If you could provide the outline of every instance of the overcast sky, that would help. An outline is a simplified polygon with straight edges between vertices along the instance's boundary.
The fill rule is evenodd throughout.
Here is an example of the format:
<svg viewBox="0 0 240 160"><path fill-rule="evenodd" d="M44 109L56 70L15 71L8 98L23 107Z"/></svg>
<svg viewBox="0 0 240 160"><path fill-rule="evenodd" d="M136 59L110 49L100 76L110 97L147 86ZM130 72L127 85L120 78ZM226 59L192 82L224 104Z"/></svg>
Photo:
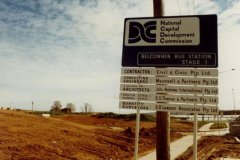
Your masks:
<svg viewBox="0 0 240 160"><path fill-rule="evenodd" d="M80 111L80 106L86 102L92 104L95 111L110 112L118 112L118 101L122 50L123 28L124 17L149 17L153 16L153 7L152 0L38 0L0 0L0 106L12 106L18 108L31 109L31 102L34 101L36 110L49 110L54 101L58 100L62 102L63 106L70 101L77 106L77 111ZM232 88L234 91L236 107L240 109L240 7L240 0L179 0L179 6L176 0L165 0L165 15L169 16L178 15L187 15L218 14L219 71L224 73L219 74L220 109L233 109L234 104ZM233 67L236 71L228 71Z"/></svg>

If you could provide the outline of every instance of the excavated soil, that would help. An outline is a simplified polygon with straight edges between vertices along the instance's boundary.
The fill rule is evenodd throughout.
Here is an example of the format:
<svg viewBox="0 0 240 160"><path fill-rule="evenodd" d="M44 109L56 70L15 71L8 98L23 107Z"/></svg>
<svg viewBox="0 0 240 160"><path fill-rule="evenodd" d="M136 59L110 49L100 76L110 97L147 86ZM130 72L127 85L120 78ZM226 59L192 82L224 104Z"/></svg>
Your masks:
<svg viewBox="0 0 240 160"><path fill-rule="evenodd" d="M3 160L82 160L125 160L132 159L134 151L134 136L135 122L109 118L100 118L91 116L77 115L58 116L51 118L46 118L17 111L12 111L0 110L0 159ZM205 137L199 142L198 153L198 158L202 160L216 160L221 157L240 158L240 144L237 144L233 137L220 137L212 136L210 137ZM155 143L156 133L155 122L141 122L139 149L139 153L144 153L155 148ZM183 135L177 131L192 132L192 123L177 121L171 121L171 141L181 138ZM192 153L191 148L177 160L192 160Z"/></svg>
<svg viewBox="0 0 240 160"><path fill-rule="evenodd" d="M240 143L237 143L234 137L226 136L208 136L206 137L202 137L200 141L198 143L198 156L197 154L198 159L203 160L219 160L220 158L225 159L223 158L240 159ZM182 156L181 156L175 160L191 160L193 159L192 148L191 146Z"/></svg>
<svg viewBox="0 0 240 160"><path fill-rule="evenodd" d="M51 118L46 118L17 111L12 111L0 110L0 159L3 160L49 160L102 160L125 160L133 158L134 148L134 131L135 121L128 121L104 118L100 118L89 116L74 115L70 116L63 116ZM155 122L141 122L140 138L139 147L139 152L142 153L150 150L155 147L156 128L154 128ZM179 133L173 132L175 133L171 133L171 140L175 140L183 136Z"/></svg>

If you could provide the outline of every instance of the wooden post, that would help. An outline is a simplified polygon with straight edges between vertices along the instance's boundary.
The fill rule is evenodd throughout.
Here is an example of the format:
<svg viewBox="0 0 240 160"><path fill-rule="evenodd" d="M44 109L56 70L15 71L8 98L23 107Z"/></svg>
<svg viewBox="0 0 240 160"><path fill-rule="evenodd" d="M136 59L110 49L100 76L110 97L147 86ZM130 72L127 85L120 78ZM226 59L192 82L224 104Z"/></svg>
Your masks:
<svg viewBox="0 0 240 160"><path fill-rule="evenodd" d="M157 131L156 148L157 160L170 160L170 120L169 113L167 112L163 112L157 111L156 126ZM153 0L154 16L155 17L159 17L164 15L163 2L162 0Z"/></svg>
<svg viewBox="0 0 240 160"><path fill-rule="evenodd" d="M164 15L164 11L163 2L162 0L153 0L154 15L154 17L159 17Z"/></svg>
<svg viewBox="0 0 240 160"><path fill-rule="evenodd" d="M156 125L157 131L157 137L156 146L157 160L170 160L170 122L169 113L167 112L159 112L158 110L157 115Z"/></svg>

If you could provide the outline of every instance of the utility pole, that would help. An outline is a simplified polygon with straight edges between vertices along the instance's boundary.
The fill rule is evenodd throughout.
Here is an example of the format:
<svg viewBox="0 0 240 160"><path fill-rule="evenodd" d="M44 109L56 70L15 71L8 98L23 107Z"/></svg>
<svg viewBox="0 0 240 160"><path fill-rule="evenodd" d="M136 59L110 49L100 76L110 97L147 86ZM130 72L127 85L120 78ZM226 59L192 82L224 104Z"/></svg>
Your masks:
<svg viewBox="0 0 240 160"><path fill-rule="evenodd" d="M163 0L153 0L153 5L154 13L154 17L160 17L164 15L164 13Z"/></svg>
<svg viewBox="0 0 240 160"><path fill-rule="evenodd" d="M169 112L163 112L157 111L156 124L157 135L156 144L156 154L157 160L170 160L170 119ZM160 17L164 15L164 13L163 0L153 0L154 16L155 17Z"/></svg>
<svg viewBox="0 0 240 160"><path fill-rule="evenodd" d="M32 100L32 113L33 115L33 110L34 102Z"/></svg>

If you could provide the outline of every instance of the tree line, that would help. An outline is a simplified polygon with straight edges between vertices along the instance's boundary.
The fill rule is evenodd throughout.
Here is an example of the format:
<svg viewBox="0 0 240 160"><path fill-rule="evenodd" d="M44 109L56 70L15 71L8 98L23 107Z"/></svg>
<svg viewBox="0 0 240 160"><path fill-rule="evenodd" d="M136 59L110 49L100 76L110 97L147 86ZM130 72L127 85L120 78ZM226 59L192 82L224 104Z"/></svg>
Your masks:
<svg viewBox="0 0 240 160"><path fill-rule="evenodd" d="M76 111L76 106L72 103L67 103L65 107L64 108L60 101L54 101L53 105L51 107L50 112L55 113L53 112L64 113L72 113ZM87 103L84 103L80 108L83 114L84 113L91 113L93 112L93 108L91 104Z"/></svg>

